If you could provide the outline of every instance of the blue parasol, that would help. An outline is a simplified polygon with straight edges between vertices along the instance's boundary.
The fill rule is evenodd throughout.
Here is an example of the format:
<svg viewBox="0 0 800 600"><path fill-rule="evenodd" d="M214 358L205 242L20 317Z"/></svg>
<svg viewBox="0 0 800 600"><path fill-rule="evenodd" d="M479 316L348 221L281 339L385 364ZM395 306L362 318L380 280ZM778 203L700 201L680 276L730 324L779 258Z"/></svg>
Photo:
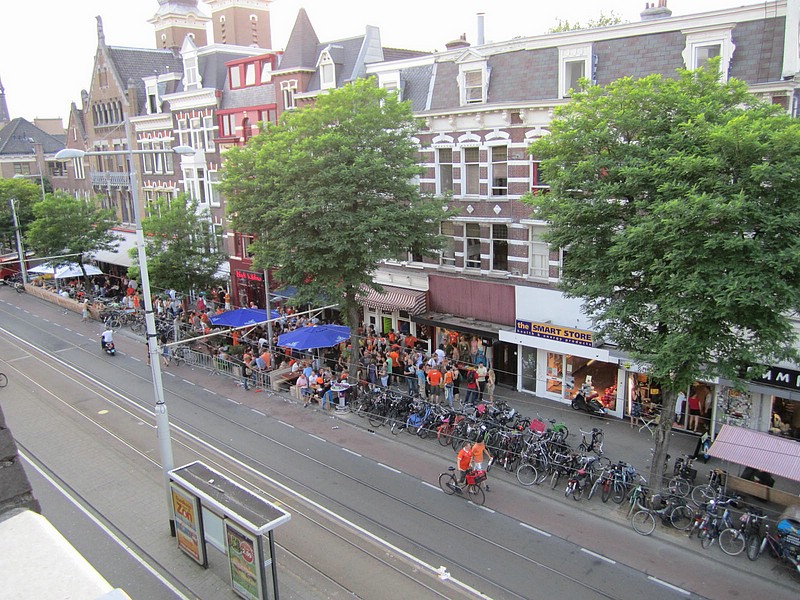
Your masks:
<svg viewBox="0 0 800 600"><path fill-rule="evenodd" d="M261 309L242 308L225 312L210 317L211 323L216 326L239 327L264 323L270 320L267 316L266 310ZM275 310L271 310L271 319L278 319L281 315Z"/></svg>
<svg viewBox="0 0 800 600"><path fill-rule="evenodd" d="M351 338L351 331L349 327L338 325L318 325L301 327L293 331L280 335L278 341L278 346L291 348L297 350L304 350L331 347Z"/></svg>

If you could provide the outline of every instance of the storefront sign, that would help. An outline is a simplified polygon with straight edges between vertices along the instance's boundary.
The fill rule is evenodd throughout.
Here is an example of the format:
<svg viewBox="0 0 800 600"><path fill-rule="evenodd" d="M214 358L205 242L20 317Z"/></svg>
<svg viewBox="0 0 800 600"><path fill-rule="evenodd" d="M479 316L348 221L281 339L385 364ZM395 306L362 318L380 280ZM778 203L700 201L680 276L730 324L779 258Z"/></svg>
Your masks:
<svg viewBox="0 0 800 600"><path fill-rule="evenodd" d="M577 345L589 347L594 347L593 333L589 331L557 326L551 324L526 321L517 319L516 322L516 332L520 334Z"/></svg>
<svg viewBox="0 0 800 600"><path fill-rule="evenodd" d="M188 494L174 484L171 484L172 501L175 518L176 535L179 548L201 565L206 565L205 542L203 538L200 520L200 507L198 498Z"/></svg>
<svg viewBox="0 0 800 600"><path fill-rule="evenodd" d="M777 367L767 367L765 372L759 377L753 377L754 380L778 387L793 390L800 390L800 372L794 370Z"/></svg>
<svg viewBox="0 0 800 600"><path fill-rule="evenodd" d="M226 543L233 590L240 596L249 600L260 600L264 598L259 553L255 538L241 530L226 519L225 524Z"/></svg>
<svg viewBox="0 0 800 600"><path fill-rule="evenodd" d="M237 279L244 280L252 281L263 282L263 274L247 271L236 269L234 273Z"/></svg>

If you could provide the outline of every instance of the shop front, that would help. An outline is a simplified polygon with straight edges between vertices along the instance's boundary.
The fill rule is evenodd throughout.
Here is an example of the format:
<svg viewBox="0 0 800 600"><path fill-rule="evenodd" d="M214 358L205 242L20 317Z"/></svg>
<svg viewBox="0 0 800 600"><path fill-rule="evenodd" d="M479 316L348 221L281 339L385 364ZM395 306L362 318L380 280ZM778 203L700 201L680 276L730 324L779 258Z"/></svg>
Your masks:
<svg viewBox="0 0 800 600"><path fill-rule="evenodd" d="M252 270L252 267L249 262L244 262L233 258L230 260L231 278L231 300L233 308L248 307L252 301L258 308L265 308L265 297L264 272Z"/></svg>
<svg viewBox="0 0 800 600"><path fill-rule="evenodd" d="M416 315L424 313L427 309L426 291L404 289L391 286L383 286L383 291L370 290L361 302L364 306L364 322L368 329L371 325L377 333L387 334L391 331L419 337L416 326L412 318Z"/></svg>
<svg viewBox="0 0 800 600"><path fill-rule="evenodd" d="M736 425L737 419L741 420L741 426L800 441L800 371L786 367L770 366L764 369L763 373L750 381L745 391L736 390L737 398L742 400L725 404L727 423ZM717 411L721 412L722 404Z"/></svg>
<svg viewBox="0 0 800 600"><path fill-rule="evenodd" d="M499 331L500 341L519 345L519 375L517 386L519 390L568 404L582 385L587 384L598 394L598 400L605 406L609 413L619 417L623 415L624 405L620 382L621 372L617 360L611 357L608 349L599 347L593 332L553 324L517 319L515 331Z"/></svg>

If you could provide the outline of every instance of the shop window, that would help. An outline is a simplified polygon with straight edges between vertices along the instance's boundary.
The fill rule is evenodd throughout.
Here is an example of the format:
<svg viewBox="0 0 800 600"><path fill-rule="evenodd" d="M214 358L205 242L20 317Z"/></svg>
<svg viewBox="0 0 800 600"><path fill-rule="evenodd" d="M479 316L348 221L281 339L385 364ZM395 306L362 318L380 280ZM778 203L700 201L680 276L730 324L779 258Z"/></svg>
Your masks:
<svg viewBox="0 0 800 600"><path fill-rule="evenodd" d="M795 439L800 439L800 402L778 397L773 397L769 433Z"/></svg>
<svg viewBox="0 0 800 600"><path fill-rule="evenodd" d="M478 147L467 147L462 150L463 157L462 180L462 194L467 195L479 195L480 191L480 151Z"/></svg>
<svg viewBox="0 0 800 600"><path fill-rule="evenodd" d="M480 224L476 223L466 223L465 250L465 267L481 269L481 253Z"/></svg>

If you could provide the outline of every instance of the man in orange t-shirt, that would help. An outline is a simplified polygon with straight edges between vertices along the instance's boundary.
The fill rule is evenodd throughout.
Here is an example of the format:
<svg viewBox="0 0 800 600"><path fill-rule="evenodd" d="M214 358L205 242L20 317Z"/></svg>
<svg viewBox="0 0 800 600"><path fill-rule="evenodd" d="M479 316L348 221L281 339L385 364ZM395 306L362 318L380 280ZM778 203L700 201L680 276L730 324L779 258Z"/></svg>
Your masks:
<svg viewBox="0 0 800 600"><path fill-rule="evenodd" d="M459 452L457 457L456 472L456 482L460 485L464 483L467 471L470 467L472 460L472 450L468 442ZM461 488L457 488L457 491L461 492Z"/></svg>
<svg viewBox="0 0 800 600"><path fill-rule="evenodd" d="M442 373L434 365L428 372L427 379L430 386L429 400L433 403L438 404L440 396L440 388L442 381Z"/></svg>

